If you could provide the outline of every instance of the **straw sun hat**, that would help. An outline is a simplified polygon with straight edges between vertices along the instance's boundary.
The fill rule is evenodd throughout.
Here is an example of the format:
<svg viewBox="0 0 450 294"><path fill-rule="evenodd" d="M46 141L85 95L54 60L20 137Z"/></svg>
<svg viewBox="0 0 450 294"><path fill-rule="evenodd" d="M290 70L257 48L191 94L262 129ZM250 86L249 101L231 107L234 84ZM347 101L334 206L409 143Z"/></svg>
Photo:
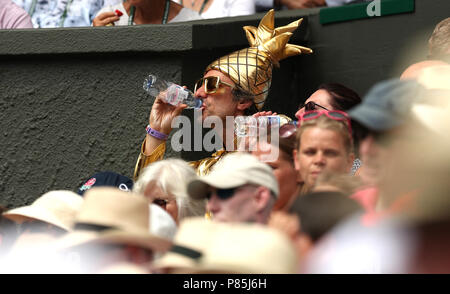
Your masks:
<svg viewBox="0 0 450 294"><path fill-rule="evenodd" d="M30 205L12 209L4 213L3 216L16 222L21 223L28 220L36 220L51 224L67 231L70 231L76 215L82 206L83 198L74 192L63 190L56 190L45 193Z"/></svg>
<svg viewBox="0 0 450 294"><path fill-rule="evenodd" d="M60 239L56 247L59 249L67 249L82 245L89 243L99 243L128 244L156 251L164 251L170 248L171 242L163 238L154 235L150 233L149 224L149 208L148 201L142 196L110 187L99 187L90 189L85 193L83 206L76 218L73 231Z"/></svg>

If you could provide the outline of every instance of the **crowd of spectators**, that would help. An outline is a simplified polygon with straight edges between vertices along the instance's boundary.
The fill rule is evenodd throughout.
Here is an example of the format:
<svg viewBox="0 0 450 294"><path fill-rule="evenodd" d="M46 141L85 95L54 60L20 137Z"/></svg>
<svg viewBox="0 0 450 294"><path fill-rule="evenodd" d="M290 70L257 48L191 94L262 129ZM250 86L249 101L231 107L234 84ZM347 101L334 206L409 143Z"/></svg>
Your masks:
<svg viewBox="0 0 450 294"><path fill-rule="evenodd" d="M278 9L303 9L317 7L336 6L363 1L357 0L183 0L128 0L124 1L118 0L0 0L0 29L74 27L123 25L156 24L204 19L250 15L258 12L267 11L273 8Z"/></svg>
<svg viewBox="0 0 450 294"><path fill-rule="evenodd" d="M372 88L362 99L354 90L337 83L322 84L298 109L294 119L274 113L260 111L268 96L273 65L293 55L313 53L312 49L287 43L291 34L300 24L300 20L279 28L274 28L274 11L270 10L261 21L259 27L245 27L250 47L222 56L208 65L195 90L195 96L202 100L202 121L214 115L226 125L221 136L224 147L209 157L193 162L164 157L166 140L172 129L172 122L187 105L173 106L162 101L161 92L151 107L145 138L140 149L133 179L110 171L95 173L72 191L62 190L48 191L29 205L10 209L2 208L0 223L0 272L35 273L366 273L448 273L450 268L449 241L450 213L450 152L450 64L450 23L448 18L438 24L429 41L429 60L410 65L399 78L374 82ZM86 16L84 25L118 25L172 22L204 17L219 17L255 13L255 1L161 1L130 0L124 3L97 3L87 1L79 13ZM250 114L257 118L279 115L281 123L270 129L271 140L257 142L252 150L238 150L235 132L228 132L226 118ZM20 7L5 0L0 9L0 19L10 27L30 24ZM40 1L23 1L21 6L31 12L35 28L50 23ZM325 5L332 1L280 1L274 4L297 8ZM69 22L71 18L67 5L83 5L82 1L68 1L62 14ZM4 21L4 8L19 19ZM160 14L147 14L158 6Z"/></svg>

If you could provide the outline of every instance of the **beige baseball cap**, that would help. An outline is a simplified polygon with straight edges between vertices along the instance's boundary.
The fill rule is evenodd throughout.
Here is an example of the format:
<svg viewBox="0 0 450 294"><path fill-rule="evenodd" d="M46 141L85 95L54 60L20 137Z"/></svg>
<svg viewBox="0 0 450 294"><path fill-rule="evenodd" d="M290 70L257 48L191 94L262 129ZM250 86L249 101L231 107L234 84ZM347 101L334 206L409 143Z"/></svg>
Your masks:
<svg viewBox="0 0 450 294"><path fill-rule="evenodd" d="M192 181L188 185L188 193L193 198L204 198L207 196L210 187L221 189L229 189L238 187L247 184L253 184L266 187L274 193L275 197L278 197L279 191L278 183L270 166L258 160L255 156L242 152L234 152L226 155L217 163L209 174L198 178Z"/></svg>

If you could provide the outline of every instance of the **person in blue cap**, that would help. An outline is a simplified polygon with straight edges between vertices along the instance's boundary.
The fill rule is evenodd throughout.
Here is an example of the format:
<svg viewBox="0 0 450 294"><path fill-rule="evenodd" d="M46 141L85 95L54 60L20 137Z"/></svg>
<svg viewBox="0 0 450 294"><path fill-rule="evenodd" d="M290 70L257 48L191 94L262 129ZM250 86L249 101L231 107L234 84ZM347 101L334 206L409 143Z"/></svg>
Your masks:
<svg viewBox="0 0 450 294"><path fill-rule="evenodd" d="M406 126L413 102L422 100L425 96L426 90L422 85L413 80L407 80L391 79L377 84L372 88L364 98L362 103L351 109L348 113L352 120L360 124L364 130L360 140L359 153L362 161L362 165L357 174L361 179L365 188L357 192L354 196L360 203L367 203L364 206L373 221L382 216L374 210L379 203L379 187L382 177L386 175L384 171L387 163L396 159L391 157L390 147L398 138L404 138L395 135Z"/></svg>

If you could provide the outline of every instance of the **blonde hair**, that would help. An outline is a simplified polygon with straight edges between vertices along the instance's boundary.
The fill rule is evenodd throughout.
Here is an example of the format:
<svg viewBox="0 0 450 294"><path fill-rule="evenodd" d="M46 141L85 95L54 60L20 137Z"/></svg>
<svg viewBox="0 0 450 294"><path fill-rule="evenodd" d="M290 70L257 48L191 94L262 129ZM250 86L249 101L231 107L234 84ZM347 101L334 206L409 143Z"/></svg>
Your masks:
<svg viewBox="0 0 450 294"><path fill-rule="evenodd" d="M165 160L154 162L145 168L134 185L133 192L143 194L148 184L153 183L157 185L166 195L174 195L178 208L178 219L181 220L186 217L195 216L202 216L205 214L206 206L205 200L201 199L194 199L190 197L187 192L187 186L190 181L196 177L195 170L184 161L180 159L165 159Z"/></svg>
<svg viewBox="0 0 450 294"><path fill-rule="evenodd" d="M339 121L329 118L325 115L322 115L317 118L305 121L302 121L300 126L297 131L296 140L296 149L299 150L301 143L301 137L304 132L307 128L317 127L323 129L335 131L338 134L343 138L344 146L348 154L353 153L353 141L352 136L349 130L349 127L345 121Z"/></svg>

